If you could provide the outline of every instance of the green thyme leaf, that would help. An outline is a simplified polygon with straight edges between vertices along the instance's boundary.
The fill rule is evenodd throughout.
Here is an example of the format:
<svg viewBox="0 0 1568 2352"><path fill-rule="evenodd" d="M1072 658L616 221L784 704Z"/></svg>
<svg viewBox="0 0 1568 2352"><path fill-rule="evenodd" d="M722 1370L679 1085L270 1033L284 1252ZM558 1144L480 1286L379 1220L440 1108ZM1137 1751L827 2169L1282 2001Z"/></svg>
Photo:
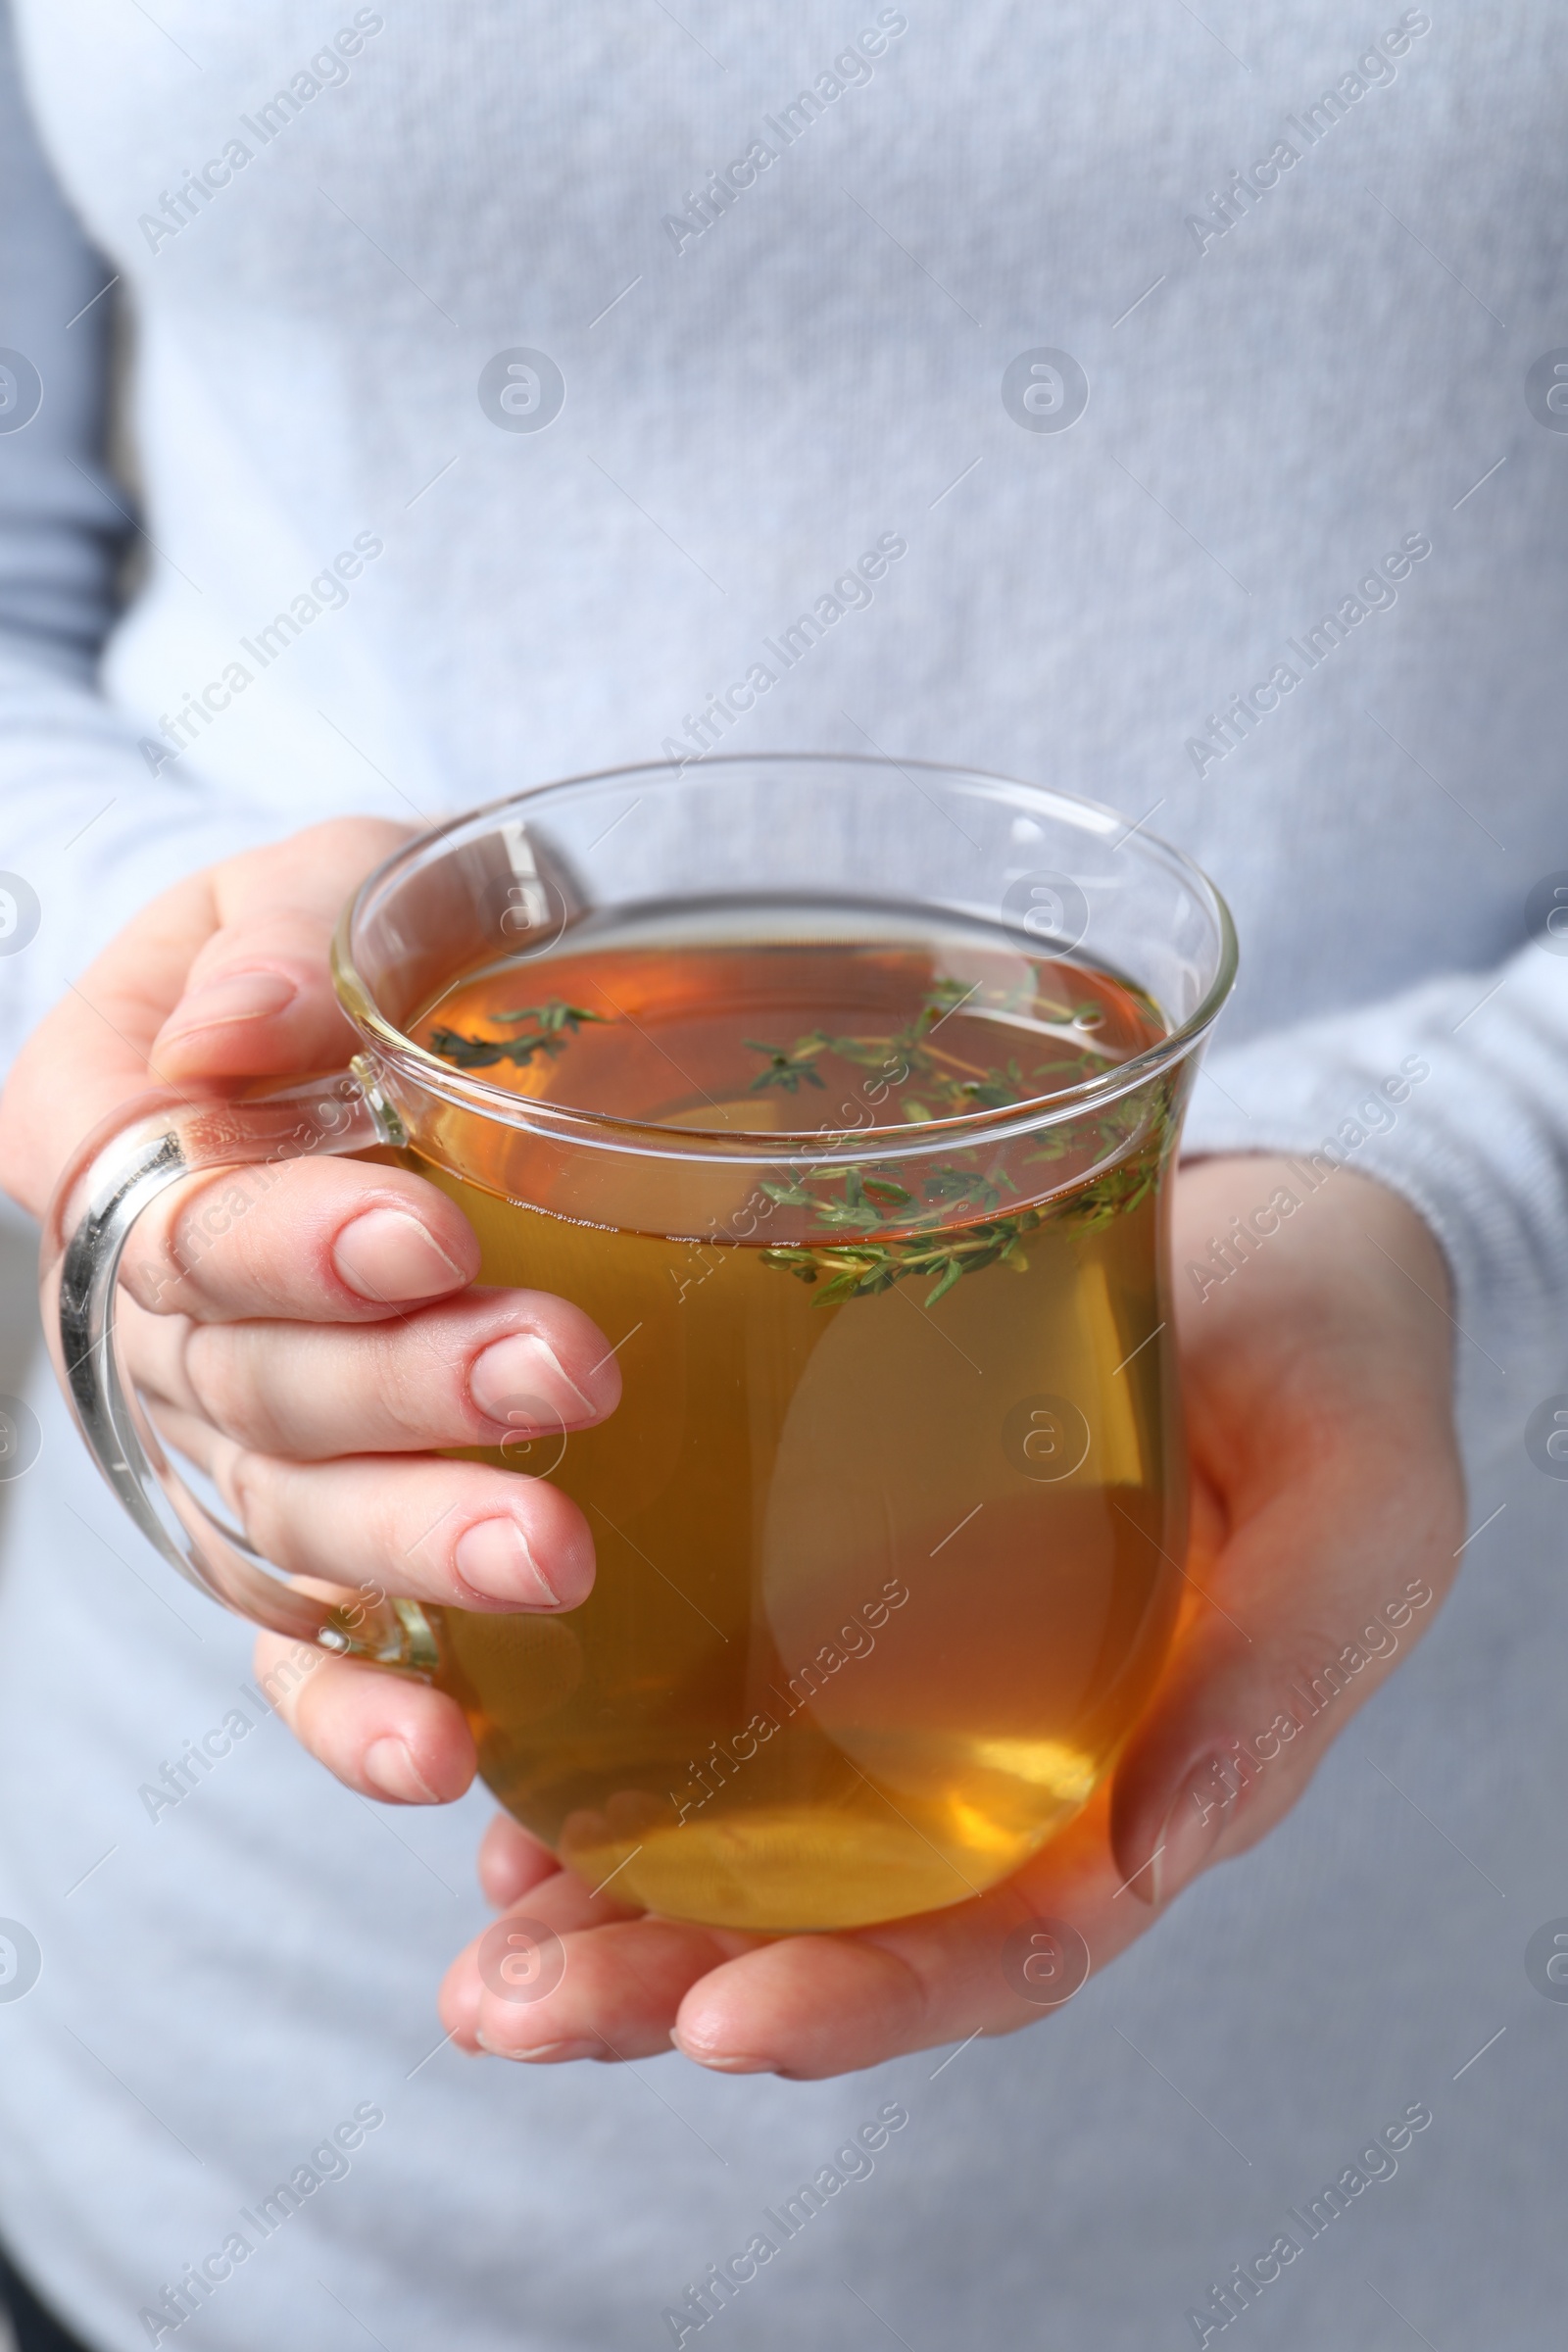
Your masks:
<svg viewBox="0 0 1568 2352"><path fill-rule="evenodd" d="M766 1249L759 1252L760 1262L788 1271L808 1284L814 1284L818 1277L818 1267L814 1254L808 1250L786 1246Z"/></svg>
<svg viewBox="0 0 1568 2352"><path fill-rule="evenodd" d="M774 1086L793 1095L798 1093L803 1081L821 1090L825 1084L815 1066L815 1058L830 1043L819 1031L797 1040L796 1045L788 1049L761 1041L742 1040L748 1050L768 1054L769 1065L751 1079L748 1091L760 1092Z"/></svg>
<svg viewBox="0 0 1568 2352"><path fill-rule="evenodd" d="M583 1022L606 1023L610 1017L554 999L547 1004L501 1012L488 1016L505 1023L532 1019L538 1024L534 1033L504 1041L465 1035L439 1025L431 1031L430 1051L464 1068L486 1068L506 1060L518 1067L528 1067L535 1054L542 1051L549 1059L557 1059Z"/></svg>
<svg viewBox="0 0 1568 2352"><path fill-rule="evenodd" d="M496 1021L513 1022L533 1018L543 1033L553 1033L566 1027L574 1034L583 1022L606 1024L610 1017L554 999L545 1004L496 1012L488 1016Z"/></svg>

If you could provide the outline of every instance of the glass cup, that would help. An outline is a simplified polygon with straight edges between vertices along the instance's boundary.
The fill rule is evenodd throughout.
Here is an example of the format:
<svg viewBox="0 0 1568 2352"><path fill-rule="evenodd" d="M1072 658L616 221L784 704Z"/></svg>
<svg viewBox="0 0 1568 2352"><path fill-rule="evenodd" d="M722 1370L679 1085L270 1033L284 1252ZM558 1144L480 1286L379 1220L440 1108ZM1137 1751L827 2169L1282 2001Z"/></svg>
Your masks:
<svg viewBox="0 0 1568 2352"><path fill-rule="evenodd" d="M414 839L361 885L334 940L334 985L363 1047L344 1073L218 1102L146 1096L85 1143L60 1184L44 1242L45 1323L60 1377L97 1463L142 1531L192 1583L266 1628L434 1682L465 1707L487 1782L513 1813L589 1880L668 1916L768 1932L845 1928L958 1903L1014 1871L1078 1811L1111 1763L1158 1674L1174 1618L1186 1532L1185 1464L1168 1298L1167 1179L1199 1053L1234 980L1235 936L1219 894L1186 858L1104 808L1015 781L923 762L782 755L616 770L518 794ZM599 1563L591 1599L562 1616L488 1615L280 1578L182 1480L115 1348L116 1269L133 1219L155 1196L196 1171L232 1168L185 1248L216 1247L291 1156L388 1152L459 1200L481 1240L481 1282L555 1291L584 1307L618 1351L624 1398L603 1427L567 1435L540 1400L517 1397L479 1459L562 1485L587 1513ZM1116 983L1150 1009L1149 1043L1046 1101L988 1102L912 1123L872 1069L810 1126L779 1092L752 1128L626 1118L519 1094L415 1042L423 1012L457 974L522 965L636 926L731 942L944 935Z"/></svg>

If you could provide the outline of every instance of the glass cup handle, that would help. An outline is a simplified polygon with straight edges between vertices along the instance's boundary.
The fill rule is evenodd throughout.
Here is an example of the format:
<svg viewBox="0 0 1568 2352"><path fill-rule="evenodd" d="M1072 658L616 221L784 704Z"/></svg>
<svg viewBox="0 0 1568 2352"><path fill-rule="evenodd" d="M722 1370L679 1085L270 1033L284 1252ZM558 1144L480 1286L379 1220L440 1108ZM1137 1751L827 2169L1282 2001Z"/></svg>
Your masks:
<svg viewBox="0 0 1568 2352"><path fill-rule="evenodd" d="M242 1537L210 1513L172 1468L134 1386L124 1378L114 1334L119 1265L135 1219L167 1188L201 1170L269 1166L316 1152L339 1154L405 1144L407 1135L368 1065L358 1059L349 1070L247 1101L192 1101L171 1089L142 1096L117 1112L84 1141L63 1175L47 1212L41 1260L42 1312L51 1356L79 1430L105 1478L142 1533L187 1580L229 1609L275 1633L340 1653L429 1673L440 1661L434 1631L418 1604L367 1588L330 1602L276 1574Z"/></svg>

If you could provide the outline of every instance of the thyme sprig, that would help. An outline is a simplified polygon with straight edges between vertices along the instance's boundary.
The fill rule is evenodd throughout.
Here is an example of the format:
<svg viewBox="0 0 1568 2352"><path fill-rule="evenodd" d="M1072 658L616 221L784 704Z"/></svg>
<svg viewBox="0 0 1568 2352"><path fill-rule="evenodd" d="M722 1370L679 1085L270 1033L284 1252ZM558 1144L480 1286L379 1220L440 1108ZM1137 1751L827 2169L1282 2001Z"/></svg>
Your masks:
<svg viewBox="0 0 1568 2352"><path fill-rule="evenodd" d="M924 1180L919 1198L894 1179L854 1166L828 1177L806 1176L784 1186L764 1180L761 1189L780 1205L809 1209L814 1223L850 1238L775 1246L759 1252L762 1262L789 1272L808 1286L823 1285L812 1303L821 1307L880 1294L902 1280L935 1278L922 1303L933 1307L963 1275L1000 1262L1022 1274L1029 1269L1024 1237L1048 1225L1087 1235L1145 1200L1157 1178L1158 1152L1151 1151L1119 1163L1063 1200L1006 1211L1002 1195L1017 1189L1000 1167L991 1178L940 1165ZM956 1227L949 1222L956 1209L980 1208L979 1221ZM829 1185L842 1187L837 1198L821 1189Z"/></svg>
<svg viewBox="0 0 1568 2352"><path fill-rule="evenodd" d="M743 1041L749 1050L770 1055L769 1065L751 1079L748 1091L754 1093L777 1086L780 1091L797 1094L803 1081L820 1090L825 1084L815 1065L817 1054L831 1048L832 1042L817 1030L798 1040L793 1048L783 1048L764 1042L748 1039Z"/></svg>
<svg viewBox="0 0 1568 2352"><path fill-rule="evenodd" d="M743 1041L749 1050L768 1055L767 1065L750 1079L748 1091L756 1094L774 1088L796 1096L804 1085L826 1088L816 1062L826 1053L857 1066L880 1070L893 1087L913 1087L900 1102L905 1120L920 1124L976 1110L1009 1107L1037 1098L1064 1076L1082 1077L1102 1064L1105 1057L1087 1045L1070 1055L1036 1065L1026 1076L1015 1055L1004 1065L983 1068L931 1042L934 1030L978 993L976 986L947 977L932 984L911 1021L887 1036L832 1035L818 1029L801 1035L790 1047L752 1039ZM1072 1006L1042 999L1031 999L1034 1007L1047 1021L1089 1031L1103 1025L1103 1006L1087 1001Z"/></svg>
<svg viewBox="0 0 1568 2352"><path fill-rule="evenodd" d="M507 1041L463 1034L438 1025L428 1039L431 1052L463 1068L486 1068L507 1060L518 1067L529 1067L535 1054L542 1052L550 1061L559 1057L583 1023L606 1023L609 1017L556 999L544 1004L491 1013L487 1018L508 1023L533 1021L537 1027Z"/></svg>

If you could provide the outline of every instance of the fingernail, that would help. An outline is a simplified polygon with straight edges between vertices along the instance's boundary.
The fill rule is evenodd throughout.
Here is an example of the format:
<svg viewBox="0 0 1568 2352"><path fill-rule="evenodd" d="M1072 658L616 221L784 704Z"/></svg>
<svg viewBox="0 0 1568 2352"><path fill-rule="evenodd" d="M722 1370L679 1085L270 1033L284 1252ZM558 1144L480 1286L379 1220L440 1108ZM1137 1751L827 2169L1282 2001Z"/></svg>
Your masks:
<svg viewBox="0 0 1568 2352"><path fill-rule="evenodd" d="M597 1409L590 1396L576 1387L547 1344L535 1334L516 1334L492 1344L476 1358L469 1377L470 1395L482 1413L505 1424L525 1405L537 1405L560 1426L579 1427L594 1416Z"/></svg>
<svg viewBox="0 0 1568 2352"><path fill-rule="evenodd" d="M559 1597L536 1563L516 1523L510 1517L491 1517L469 1527L456 1544L453 1556L458 1573L471 1590L489 1598L514 1606L560 1606Z"/></svg>
<svg viewBox="0 0 1568 2352"><path fill-rule="evenodd" d="M344 1283L362 1298L378 1302L401 1301L431 1297L464 1284L465 1273L416 1216L399 1208L379 1207L358 1216L340 1232L331 1251L333 1266Z"/></svg>
<svg viewBox="0 0 1568 2352"><path fill-rule="evenodd" d="M1191 1774L1163 1819L1150 1866L1132 1881L1133 1890L1154 1908L1170 1900L1196 1876L1228 1823L1235 1797L1234 1771L1228 1780L1225 1768L1231 1759L1210 1755Z"/></svg>
<svg viewBox="0 0 1568 2352"><path fill-rule="evenodd" d="M284 975L270 972L229 973L187 994L174 1008L161 1034L164 1039L220 1025L268 1017L283 1010L299 993L295 982Z"/></svg>
<svg viewBox="0 0 1568 2352"><path fill-rule="evenodd" d="M372 1743L366 1753L363 1766L366 1777L377 1793L390 1800L409 1803L436 1803L441 1800L419 1773L409 1746L402 1739L387 1735Z"/></svg>
<svg viewBox="0 0 1568 2352"><path fill-rule="evenodd" d="M672 2047L692 2061L710 2071L738 2075L776 2071L773 2062L767 2058L746 2053L716 2053L698 2046L690 2046L682 2039L678 2030L672 2030L670 2039Z"/></svg>
<svg viewBox="0 0 1568 2352"><path fill-rule="evenodd" d="M481 2049L497 2057L519 2062L580 2059L597 2055L603 2045L596 2039L584 2038L560 2040L522 2048L511 2048L490 2040L481 2030L475 2037Z"/></svg>

